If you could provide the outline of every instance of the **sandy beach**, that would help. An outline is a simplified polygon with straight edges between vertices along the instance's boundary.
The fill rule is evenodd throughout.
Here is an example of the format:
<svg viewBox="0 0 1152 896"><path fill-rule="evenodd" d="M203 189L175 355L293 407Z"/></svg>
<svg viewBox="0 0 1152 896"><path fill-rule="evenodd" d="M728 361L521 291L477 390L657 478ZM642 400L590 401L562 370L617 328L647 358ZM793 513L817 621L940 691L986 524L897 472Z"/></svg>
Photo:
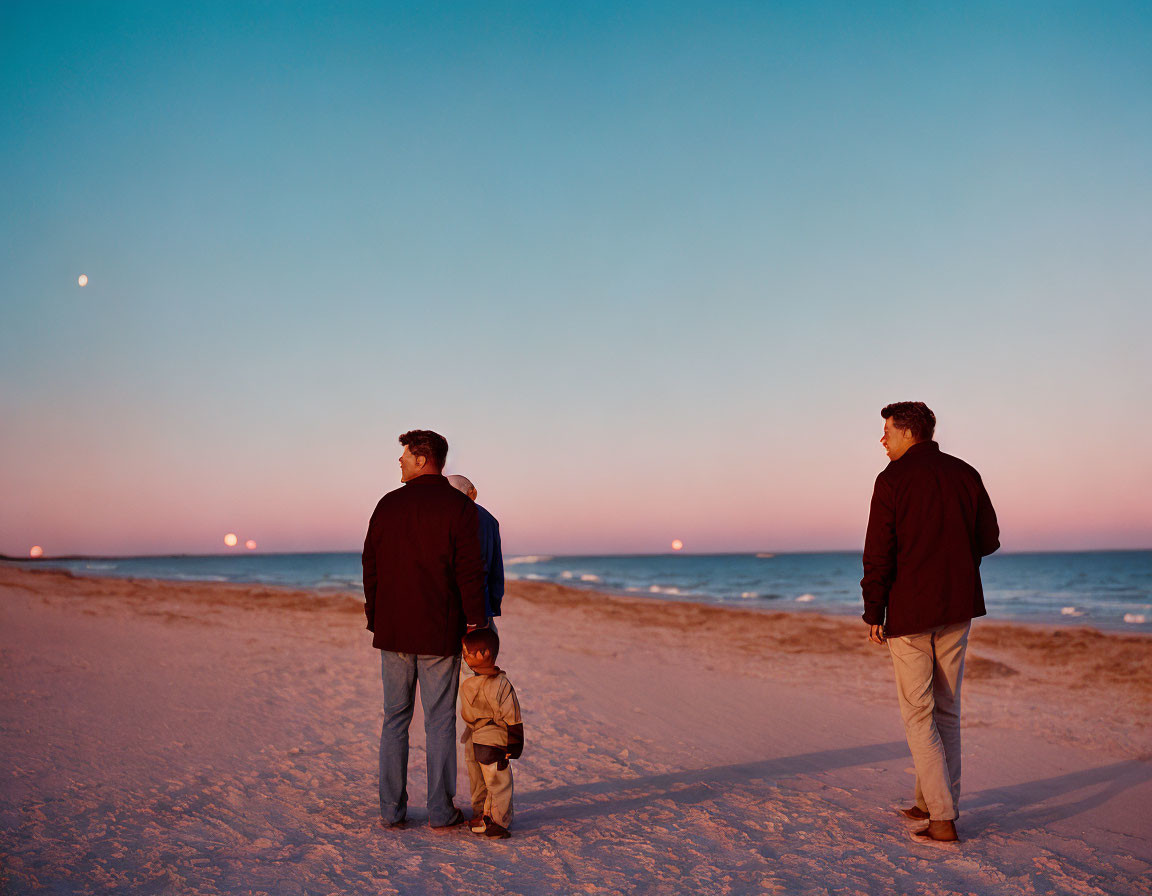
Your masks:
<svg viewBox="0 0 1152 896"><path fill-rule="evenodd" d="M425 827L422 718L413 722L409 788L414 826L391 832L377 826L376 755L380 715L379 667L357 597L238 586L86 578L0 566L0 892L230 894L428 893L1148 894L1152 886L1152 637L976 621L965 682L965 768L959 844L915 844L895 807L907 805L913 781L886 650L868 644L862 622L813 614L764 613L603 595L542 584L513 583L505 600L500 664L517 685L528 743L515 769L517 814L513 840L495 841ZM456 803L467 805L467 785L462 763Z"/></svg>

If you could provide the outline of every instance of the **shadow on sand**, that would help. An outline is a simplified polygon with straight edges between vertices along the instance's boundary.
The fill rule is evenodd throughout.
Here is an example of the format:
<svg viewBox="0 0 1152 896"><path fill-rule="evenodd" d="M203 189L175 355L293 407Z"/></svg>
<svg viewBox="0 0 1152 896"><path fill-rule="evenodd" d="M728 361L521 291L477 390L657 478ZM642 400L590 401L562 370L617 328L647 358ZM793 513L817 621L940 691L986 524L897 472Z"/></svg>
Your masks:
<svg viewBox="0 0 1152 896"><path fill-rule="evenodd" d="M1067 774L979 791L964 799L964 828L971 835L993 830L1004 833L1012 833L1041 828L1076 816L1101 806L1121 793L1152 781L1152 763L1139 760L1127 760ZM1060 798L1074 794L1072 799L1065 801Z"/></svg>
<svg viewBox="0 0 1152 896"><path fill-rule="evenodd" d="M714 798L717 790L755 780L770 784L777 780L801 775L816 774L841 768L885 762L908 754L906 742L894 742L821 751L767 760L634 778L618 778L529 792L517 797L517 825L533 827L550 822L626 812L662 800L669 800L682 806Z"/></svg>
<svg viewBox="0 0 1152 896"><path fill-rule="evenodd" d="M826 750L766 760L633 778L615 778L518 794L517 826L535 827L553 822L629 812L663 799L684 806L714 798L719 790L756 781L769 785L780 779L908 758L906 742L895 742ZM963 827L968 836L994 832L1009 833L1041 828L1097 808L1122 793L1152 780L1152 763L1139 760L1129 760L1071 773L976 792L963 799ZM1060 800L1067 795L1076 795L1072 800Z"/></svg>

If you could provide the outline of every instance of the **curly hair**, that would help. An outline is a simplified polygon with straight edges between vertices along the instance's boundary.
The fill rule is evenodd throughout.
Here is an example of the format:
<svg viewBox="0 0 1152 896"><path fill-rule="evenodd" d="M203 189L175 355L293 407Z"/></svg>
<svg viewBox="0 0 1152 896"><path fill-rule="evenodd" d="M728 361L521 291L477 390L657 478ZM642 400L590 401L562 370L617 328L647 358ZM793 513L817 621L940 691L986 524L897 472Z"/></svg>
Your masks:
<svg viewBox="0 0 1152 896"><path fill-rule="evenodd" d="M936 424L936 418L933 412L925 403L905 401L893 403L886 406L881 410L881 416L885 419L891 418L895 426L903 430L909 430L915 440L920 441L932 440Z"/></svg>
<svg viewBox="0 0 1152 896"><path fill-rule="evenodd" d="M439 471L444 468L448 451L448 442L444 437L433 431L427 430L411 430L399 436L399 443L407 448L412 455L418 457L422 456Z"/></svg>

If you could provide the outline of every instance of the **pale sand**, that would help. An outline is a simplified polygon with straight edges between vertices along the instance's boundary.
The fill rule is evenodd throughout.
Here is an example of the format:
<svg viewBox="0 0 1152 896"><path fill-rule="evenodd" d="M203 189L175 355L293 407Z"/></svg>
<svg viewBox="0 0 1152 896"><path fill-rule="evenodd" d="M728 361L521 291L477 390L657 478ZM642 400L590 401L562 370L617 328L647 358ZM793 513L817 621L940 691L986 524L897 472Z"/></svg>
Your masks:
<svg viewBox="0 0 1152 896"><path fill-rule="evenodd" d="M496 842L425 827L422 719L413 724L410 781L414 827L397 832L377 828L375 760L380 712L379 665L356 599L229 585L185 585L84 578L0 567L0 893L443 893L1132 894L1152 891L1152 638L976 622L965 685L965 787L958 845L916 845L894 807L908 804L912 780L886 650L867 644L862 622L810 614L768 614L614 597L517 582L506 599L501 664L519 689L528 743L516 770L515 838ZM457 802L466 806L467 786L462 767Z"/></svg>

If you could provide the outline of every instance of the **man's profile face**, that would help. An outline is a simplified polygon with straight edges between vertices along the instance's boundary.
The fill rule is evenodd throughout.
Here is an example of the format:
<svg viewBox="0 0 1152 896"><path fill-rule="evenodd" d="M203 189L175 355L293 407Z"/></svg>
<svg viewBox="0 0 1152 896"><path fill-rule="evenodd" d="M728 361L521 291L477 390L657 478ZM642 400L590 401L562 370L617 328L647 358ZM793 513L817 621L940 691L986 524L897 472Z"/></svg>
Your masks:
<svg viewBox="0 0 1152 896"><path fill-rule="evenodd" d="M401 482L407 482L421 474L428 459L422 457L418 457L411 454L408 446L404 446L403 452L399 459L401 471Z"/></svg>
<svg viewBox="0 0 1152 896"><path fill-rule="evenodd" d="M881 439L881 444L885 449L890 460L898 460L908 449L911 445L915 443L910 430L900 429L894 422L893 417L885 418L884 433Z"/></svg>

